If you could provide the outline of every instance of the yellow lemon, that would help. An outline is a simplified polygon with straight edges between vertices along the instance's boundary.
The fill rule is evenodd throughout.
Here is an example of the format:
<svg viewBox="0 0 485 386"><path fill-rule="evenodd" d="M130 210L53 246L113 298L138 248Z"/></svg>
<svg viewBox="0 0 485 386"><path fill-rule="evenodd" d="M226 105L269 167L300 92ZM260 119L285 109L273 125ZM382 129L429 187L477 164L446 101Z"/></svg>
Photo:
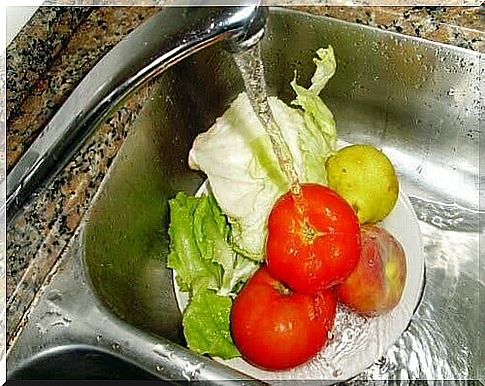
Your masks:
<svg viewBox="0 0 485 386"><path fill-rule="evenodd" d="M371 145L358 144L345 147L329 158L326 163L328 178L328 186L341 195L355 210L361 224L366 223L375 223L385 218L395 206L398 197L399 185L396 172L391 162L385 154Z"/></svg>

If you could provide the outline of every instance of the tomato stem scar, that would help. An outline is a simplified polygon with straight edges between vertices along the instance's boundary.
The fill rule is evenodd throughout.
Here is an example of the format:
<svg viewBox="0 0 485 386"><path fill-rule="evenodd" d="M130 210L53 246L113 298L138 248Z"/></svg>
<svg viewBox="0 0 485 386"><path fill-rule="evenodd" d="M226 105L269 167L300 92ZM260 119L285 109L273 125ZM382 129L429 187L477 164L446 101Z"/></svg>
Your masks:
<svg viewBox="0 0 485 386"><path fill-rule="evenodd" d="M307 217L305 217L301 223L301 233L303 241L308 244L312 244L320 233L311 225Z"/></svg>
<svg viewBox="0 0 485 386"><path fill-rule="evenodd" d="M273 287L276 291L282 295L287 296L291 295L292 293L292 291L280 282L275 282L273 285Z"/></svg>

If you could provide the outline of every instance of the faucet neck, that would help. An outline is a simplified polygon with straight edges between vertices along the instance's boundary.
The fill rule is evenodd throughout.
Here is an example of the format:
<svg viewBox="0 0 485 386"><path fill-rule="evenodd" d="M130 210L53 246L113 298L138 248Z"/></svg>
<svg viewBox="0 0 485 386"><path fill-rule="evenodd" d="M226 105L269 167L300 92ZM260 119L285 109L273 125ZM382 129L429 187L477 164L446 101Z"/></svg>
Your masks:
<svg viewBox="0 0 485 386"><path fill-rule="evenodd" d="M218 42L225 41L229 50L234 51L246 48L254 44L262 37L267 15L267 9L259 5L259 1L247 1L245 6L223 7L165 7L130 34L111 50L88 74L77 87L8 175L2 183L2 191L6 191L6 203L0 210L0 216L6 216L8 222L15 218L24 206L30 202L33 196L49 184L74 156L99 125L113 113L118 105L143 84L157 76L170 67L196 52Z"/></svg>

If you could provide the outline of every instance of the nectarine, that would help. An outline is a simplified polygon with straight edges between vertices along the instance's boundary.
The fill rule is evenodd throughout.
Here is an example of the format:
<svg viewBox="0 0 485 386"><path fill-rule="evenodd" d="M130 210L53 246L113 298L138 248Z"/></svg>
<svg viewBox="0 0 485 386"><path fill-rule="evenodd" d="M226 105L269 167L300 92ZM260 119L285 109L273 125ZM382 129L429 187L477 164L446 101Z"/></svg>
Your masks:
<svg viewBox="0 0 485 386"><path fill-rule="evenodd" d="M400 301L405 285L407 268L405 252L399 242L385 229L375 224L361 225L361 253L357 266L350 275L343 283L336 286L336 293L340 302L359 314L367 316L378 316L394 308Z"/></svg>

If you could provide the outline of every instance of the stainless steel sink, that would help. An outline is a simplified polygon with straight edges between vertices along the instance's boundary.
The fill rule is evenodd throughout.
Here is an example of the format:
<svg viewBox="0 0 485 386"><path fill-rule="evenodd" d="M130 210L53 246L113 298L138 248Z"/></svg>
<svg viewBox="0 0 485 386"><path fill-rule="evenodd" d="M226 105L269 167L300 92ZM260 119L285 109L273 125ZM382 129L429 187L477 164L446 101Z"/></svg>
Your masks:
<svg viewBox="0 0 485 386"><path fill-rule="evenodd" d="M337 60L337 72L322 95L335 115L339 134L345 141L372 143L385 151L396 165L403 190L410 198L419 219L425 248L426 282L423 298L407 330L386 355L355 379L428 379L485 379L482 338L485 334L479 295L484 296L483 262L479 252L479 241L483 231L479 193L480 78L483 74L483 57L476 52L402 36L380 30L282 9L272 9L263 45L265 68L270 93L288 102L294 98L289 83L297 69L300 82L305 85L313 71L312 57L318 47L333 45ZM247 377L207 358L195 355L184 348L180 313L175 299L171 271L164 266L168 250L168 201L179 189L194 194L205 177L188 169L187 157L192 141L198 133L207 129L244 87L232 56L217 45L189 57L162 75L149 103L145 107L105 179L90 210L48 283L31 309L26 322L7 358L10 377L56 377L48 370L54 363L63 364L65 351L73 359L100 352L93 374L84 372L91 359L83 359L72 373L87 378L99 376L98 370L116 376L116 369L123 367L127 377L155 377L172 381L196 379L250 381ZM87 345L80 352L75 345Z"/></svg>

